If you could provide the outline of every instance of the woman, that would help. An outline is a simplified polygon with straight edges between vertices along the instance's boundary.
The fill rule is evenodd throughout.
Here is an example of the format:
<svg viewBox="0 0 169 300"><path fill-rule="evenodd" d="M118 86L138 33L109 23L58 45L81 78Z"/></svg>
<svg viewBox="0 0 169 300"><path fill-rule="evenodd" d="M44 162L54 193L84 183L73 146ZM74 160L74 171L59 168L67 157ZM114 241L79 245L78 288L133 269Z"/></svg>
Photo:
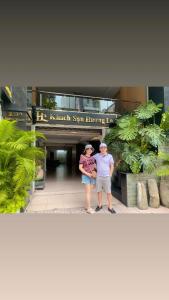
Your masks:
<svg viewBox="0 0 169 300"><path fill-rule="evenodd" d="M94 177L94 171L96 167L95 160L91 155L94 151L94 148L90 144L85 146L85 149L83 153L80 157L79 166L79 170L81 171L82 175L82 182L85 186L85 208L87 212L91 214L95 212L94 211L91 207L91 192L94 187L96 183L96 179Z"/></svg>

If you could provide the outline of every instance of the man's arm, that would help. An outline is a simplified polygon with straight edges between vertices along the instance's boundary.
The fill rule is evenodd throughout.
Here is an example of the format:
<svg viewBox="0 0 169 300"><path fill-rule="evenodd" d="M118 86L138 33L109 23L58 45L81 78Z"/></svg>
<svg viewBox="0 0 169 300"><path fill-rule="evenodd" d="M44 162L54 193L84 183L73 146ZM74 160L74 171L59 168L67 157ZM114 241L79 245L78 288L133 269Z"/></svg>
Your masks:
<svg viewBox="0 0 169 300"><path fill-rule="evenodd" d="M110 166L110 175L112 178L112 176L114 169L114 163L111 163Z"/></svg>
<svg viewBox="0 0 169 300"><path fill-rule="evenodd" d="M110 174L111 178L114 170L114 160L111 154L110 165Z"/></svg>

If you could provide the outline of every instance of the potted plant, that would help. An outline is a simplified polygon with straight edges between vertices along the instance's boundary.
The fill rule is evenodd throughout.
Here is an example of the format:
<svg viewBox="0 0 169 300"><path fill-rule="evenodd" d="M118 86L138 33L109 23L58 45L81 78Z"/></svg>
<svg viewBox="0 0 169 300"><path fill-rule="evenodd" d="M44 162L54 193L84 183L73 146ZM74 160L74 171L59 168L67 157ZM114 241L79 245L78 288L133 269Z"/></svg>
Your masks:
<svg viewBox="0 0 169 300"><path fill-rule="evenodd" d="M159 152L159 160L161 161L160 165L155 173L159 176L160 176L160 181L159 188L161 204L169 208L169 152Z"/></svg>
<svg viewBox="0 0 169 300"><path fill-rule="evenodd" d="M29 192L31 188L31 184L34 179L35 175L35 162L44 156L44 152L40 148L33 146L33 142L38 138L44 138L44 136L40 133L32 131L26 131L18 129L16 125L16 121L1 120L0 123L0 213L15 213L19 211L23 211L27 204L27 200L29 197Z"/></svg>
<svg viewBox="0 0 169 300"><path fill-rule="evenodd" d="M156 173L159 177L160 175L160 195L161 203L165 206L169 208L169 110L162 114L162 117L160 126L166 133L166 139L164 144L160 146L158 155L160 163Z"/></svg>
<svg viewBox="0 0 169 300"><path fill-rule="evenodd" d="M158 162L158 147L163 144L166 138L165 130L161 126L156 124L155 120L156 114L160 113L162 109L162 104L156 104L150 100L148 102L140 106L131 113L124 115L117 119L114 128L111 128L105 137L105 141L108 145L109 150L114 156L116 163L116 172L118 179L120 176L120 188L121 192L118 198L127 206L136 206L137 193L136 192L136 185L138 181L142 181L146 182L150 178L158 178L155 172ZM116 198L117 194L115 194Z"/></svg>
<svg viewBox="0 0 169 300"><path fill-rule="evenodd" d="M54 98L52 97L47 97L49 98L45 98L43 101L43 107L47 109L51 109L55 110L57 106L57 103L56 103Z"/></svg>
<svg viewBox="0 0 169 300"><path fill-rule="evenodd" d="M37 160L36 171L35 184L35 188L38 189L43 189L45 186L45 171L44 162L43 160L39 160L38 162Z"/></svg>

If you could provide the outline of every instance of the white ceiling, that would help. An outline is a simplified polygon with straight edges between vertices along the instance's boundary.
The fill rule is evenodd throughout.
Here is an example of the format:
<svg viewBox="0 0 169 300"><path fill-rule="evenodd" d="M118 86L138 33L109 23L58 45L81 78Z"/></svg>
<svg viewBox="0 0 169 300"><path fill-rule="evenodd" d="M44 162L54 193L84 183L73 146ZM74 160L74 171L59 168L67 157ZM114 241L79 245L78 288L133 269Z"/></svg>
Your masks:
<svg viewBox="0 0 169 300"><path fill-rule="evenodd" d="M43 127L43 129L37 126L37 130L41 132L45 135L47 139L45 142L46 145L51 145L60 143L69 144L74 144L86 142L90 141L94 139L100 139L101 137L102 131L100 130L88 130L90 129L85 130L81 130L75 129L71 130L55 129L50 130L46 128L45 130Z"/></svg>

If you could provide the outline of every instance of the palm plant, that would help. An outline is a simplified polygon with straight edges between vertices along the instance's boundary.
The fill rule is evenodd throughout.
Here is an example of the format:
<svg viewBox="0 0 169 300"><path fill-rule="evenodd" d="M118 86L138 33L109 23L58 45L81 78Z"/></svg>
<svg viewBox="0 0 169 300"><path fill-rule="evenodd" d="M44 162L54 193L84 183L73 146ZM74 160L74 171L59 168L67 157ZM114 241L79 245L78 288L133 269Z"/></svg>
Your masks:
<svg viewBox="0 0 169 300"><path fill-rule="evenodd" d="M56 103L54 98L52 97L48 97L44 99L43 100L43 107L47 109L56 109L57 103Z"/></svg>
<svg viewBox="0 0 169 300"><path fill-rule="evenodd" d="M168 110L163 113L162 116L160 126L160 129L161 127L164 131L165 129L166 135L167 136L166 143L168 143L169 145L169 107Z"/></svg>
<svg viewBox="0 0 169 300"><path fill-rule="evenodd" d="M16 121L1 120L0 123L0 213L14 213L21 209L25 207L27 198L31 187L31 183L35 176L35 162L44 156L43 150L35 146L33 146L33 142L38 138L45 138L41 133L30 131L25 131L18 129L16 125Z"/></svg>
<svg viewBox="0 0 169 300"><path fill-rule="evenodd" d="M160 112L162 108L162 104L155 104L151 99L145 104L141 105L132 113L123 116L118 119L117 120L114 128L110 129L110 131L105 137L105 141L108 145L109 149L119 162L118 167L121 171L121 166L123 166L123 171L129 171L135 174L142 172L152 173L155 169L157 165L158 159L158 147L163 144L166 137L164 129L160 126L155 123L155 115Z"/></svg>
<svg viewBox="0 0 169 300"><path fill-rule="evenodd" d="M160 127L161 128L166 132L166 139L165 144L160 147L159 152L158 159L159 157L159 166L156 173L159 176L164 177L169 176L169 109L163 113L162 116L161 120Z"/></svg>

